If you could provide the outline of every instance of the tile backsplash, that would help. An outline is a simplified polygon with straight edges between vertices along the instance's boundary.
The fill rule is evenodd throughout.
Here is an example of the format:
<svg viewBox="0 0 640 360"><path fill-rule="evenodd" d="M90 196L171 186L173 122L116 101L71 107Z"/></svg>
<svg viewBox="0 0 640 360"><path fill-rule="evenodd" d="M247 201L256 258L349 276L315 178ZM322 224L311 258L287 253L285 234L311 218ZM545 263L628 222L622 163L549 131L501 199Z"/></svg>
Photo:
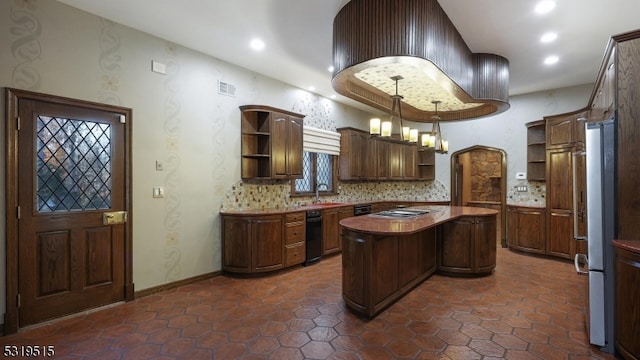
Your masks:
<svg viewBox="0 0 640 360"><path fill-rule="evenodd" d="M528 206L535 207L546 207L546 183L541 181L531 181L521 180L514 184L507 189L507 204L510 205ZM516 189L521 186L526 186L528 190L520 192Z"/></svg>
<svg viewBox="0 0 640 360"><path fill-rule="evenodd" d="M358 202L387 200L402 201L449 201L449 190L438 180L429 182L360 182L356 183L338 182L338 195L328 196L321 196L321 202ZM222 210L265 209L311 204L315 198L311 196L291 197L291 189L290 182L272 183L252 183L237 181L226 194L220 208Z"/></svg>
<svg viewBox="0 0 640 360"><path fill-rule="evenodd" d="M359 202L388 200L399 201L450 201L449 190L440 182L436 180L428 182L338 182L338 195L320 197L322 202ZM291 197L291 186L289 181L257 183L238 181L227 192L220 206L220 210L234 210L257 209L279 208L311 204L314 199L314 196L297 196ZM507 192L507 204L538 207L545 207L546 203L545 198L546 186L545 182L533 182L523 181L509 188ZM527 186L527 191L523 192L516 191L516 186Z"/></svg>

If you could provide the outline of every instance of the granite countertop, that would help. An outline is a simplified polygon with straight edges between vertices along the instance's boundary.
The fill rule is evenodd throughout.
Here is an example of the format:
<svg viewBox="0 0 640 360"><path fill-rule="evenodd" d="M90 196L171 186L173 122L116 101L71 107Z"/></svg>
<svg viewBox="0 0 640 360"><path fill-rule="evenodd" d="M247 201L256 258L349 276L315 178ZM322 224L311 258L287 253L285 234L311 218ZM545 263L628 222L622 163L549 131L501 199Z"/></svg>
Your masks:
<svg viewBox="0 0 640 360"><path fill-rule="evenodd" d="M638 254L640 254L640 240L613 240L613 245L618 248L622 249Z"/></svg>
<svg viewBox="0 0 640 360"><path fill-rule="evenodd" d="M428 209L433 211L427 214L408 218L390 218L375 214L347 218L340 221L340 225L349 230L363 233L383 235L405 235L415 233L462 216L489 216L498 214L498 210L476 207L446 206L433 206L425 205L411 207L406 209Z"/></svg>

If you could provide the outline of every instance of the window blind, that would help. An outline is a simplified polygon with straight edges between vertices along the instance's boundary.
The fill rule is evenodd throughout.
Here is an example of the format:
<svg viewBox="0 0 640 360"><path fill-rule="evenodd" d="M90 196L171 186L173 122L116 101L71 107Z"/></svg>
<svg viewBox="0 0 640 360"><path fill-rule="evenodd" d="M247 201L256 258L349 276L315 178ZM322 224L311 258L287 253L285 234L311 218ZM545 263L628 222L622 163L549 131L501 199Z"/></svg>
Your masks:
<svg viewBox="0 0 640 360"><path fill-rule="evenodd" d="M303 129L303 147L305 151L319 153L324 153L332 155L340 155L340 133L304 126Z"/></svg>

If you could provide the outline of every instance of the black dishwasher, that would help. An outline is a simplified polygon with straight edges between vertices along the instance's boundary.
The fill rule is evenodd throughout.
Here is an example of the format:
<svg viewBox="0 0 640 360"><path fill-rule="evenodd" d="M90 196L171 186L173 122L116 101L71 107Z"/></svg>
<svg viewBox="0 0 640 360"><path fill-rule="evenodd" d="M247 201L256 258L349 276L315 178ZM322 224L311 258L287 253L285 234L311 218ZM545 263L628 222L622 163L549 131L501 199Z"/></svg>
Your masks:
<svg viewBox="0 0 640 360"><path fill-rule="evenodd" d="M321 210L310 210L306 212L306 258L303 265L310 265L320 260L322 253L322 214Z"/></svg>
<svg viewBox="0 0 640 360"><path fill-rule="evenodd" d="M358 205L354 205L354 216L359 216L366 215L371 213L371 204L356 204Z"/></svg>

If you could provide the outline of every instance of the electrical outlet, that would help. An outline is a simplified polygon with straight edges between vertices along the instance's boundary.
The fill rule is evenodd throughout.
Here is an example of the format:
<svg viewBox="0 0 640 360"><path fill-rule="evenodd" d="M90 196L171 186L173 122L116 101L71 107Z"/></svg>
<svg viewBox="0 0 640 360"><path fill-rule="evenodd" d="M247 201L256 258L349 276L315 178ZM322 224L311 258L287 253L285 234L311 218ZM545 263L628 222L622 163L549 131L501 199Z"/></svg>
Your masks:
<svg viewBox="0 0 640 360"><path fill-rule="evenodd" d="M516 175L516 179L519 180L525 180L526 178L526 173L524 172L517 172Z"/></svg>
<svg viewBox="0 0 640 360"><path fill-rule="evenodd" d="M162 162L158 160L157 160L155 164L156 170L157 171L162 171L164 170L163 163L164 162Z"/></svg>

